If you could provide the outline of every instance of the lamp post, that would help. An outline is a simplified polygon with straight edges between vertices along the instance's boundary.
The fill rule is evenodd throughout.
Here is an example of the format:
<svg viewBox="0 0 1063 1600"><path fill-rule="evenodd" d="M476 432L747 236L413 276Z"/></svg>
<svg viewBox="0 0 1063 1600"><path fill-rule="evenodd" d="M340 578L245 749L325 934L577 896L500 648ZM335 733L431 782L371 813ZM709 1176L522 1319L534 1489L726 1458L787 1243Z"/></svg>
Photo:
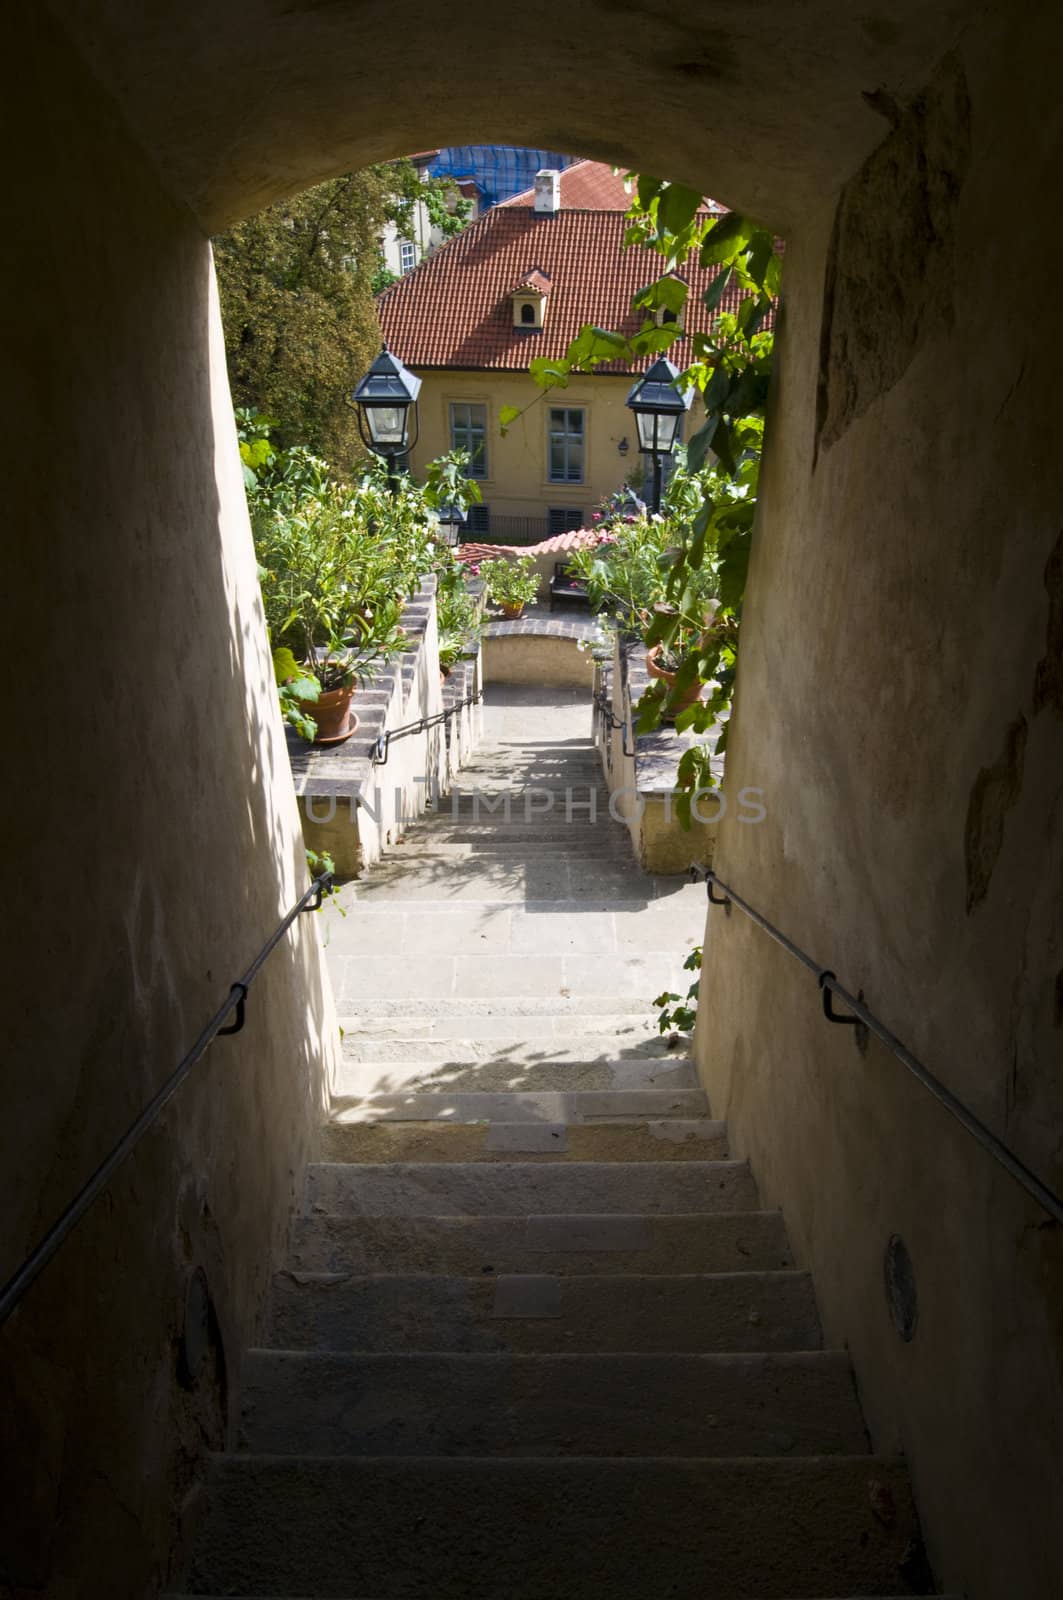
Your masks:
<svg viewBox="0 0 1063 1600"><path fill-rule="evenodd" d="M442 543L453 548L459 543L462 529L467 521L468 513L463 507L456 503L447 503L439 506L437 512L437 526L439 537Z"/></svg>
<svg viewBox="0 0 1063 1600"><path fill-rule="evenodd" d="M396 463L414 448L418 438L417 401L422 382L383 344L381 351L354 390L352 400L357 413L361 437L367 448L387 461L389 484L393 489L397 481ZM410 438L412 414L413 434Z"/></svg>
<svg viewBox="0 0 1063 1600"><path fill-rule="evenodd" d="M662 487L662 457L673 452L678 439L679 422L692 403L692 391L681 392L675 385L680 371L670 362L661 356L631 388L625 404L635 415L640 448L653 456L654 481L652 510L659 513Z"/></svg>

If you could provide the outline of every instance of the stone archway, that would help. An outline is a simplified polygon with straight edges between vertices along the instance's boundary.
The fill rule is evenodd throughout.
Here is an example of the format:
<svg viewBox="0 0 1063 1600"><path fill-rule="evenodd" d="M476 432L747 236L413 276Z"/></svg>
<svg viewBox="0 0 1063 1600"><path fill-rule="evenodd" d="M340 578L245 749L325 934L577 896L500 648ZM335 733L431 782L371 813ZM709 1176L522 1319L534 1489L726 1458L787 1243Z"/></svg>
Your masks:
<svg viewBox="0 0 1063 1600"><path fill-rule="evenodd" d="M43 735L9 800L11 1020L3 1160L11 1190L7 1251L16 1260L170 1061L291 893L300 866L298 825L276 734L211 281L207 233L316 178L437 139L514 138L668 172L756 213L789 236L777 390L731 760L740 780L768 790L765 825L724 830L720 858L744 892L871 997L878 1011L1059 1188L1059 659L1061 471L1052 427L1063 338L1054 299L1028 309L1011 218L1031 219L1038 263L1056 257L1062 223L1042 205L1059 169L1058 22L1045 6L890 3L859 17L843 4L661 7L613 1L538 8L535 52L511 49L516 17L478 0L455 19L425 0L408 8L254 0L136 7L118 0L57 0L9 22L9 196L24 248L3 258L12 329L6 391L14 660L33 660L41 701L69 706L72 662L92 662L89 691ZM1041 1419L1058 1414L1062 1390L1052 1306L1063 1278L1058 1239L883 1061L860 1062L820 1025L816 1001L747 928L715 929L705 978L715 1022L702 1041L704 1076L821 1284L828 1336L851 1344L877 1435L908 1450L941 1576L982 1600L1053 1595L1061 1441ZM310 940L269 980L254 1033L181 1106L5 1340L38 1472L20 1485L16 1583L65 1597L94 1569L115 1591L140 1592L161 1569L196 1463L199 1412L173 1379L171 1353L188 1266L206 1260L224 1336L238 1349L252 1330L330 1060L330 1011ZM881 1252L894 1232L906 1238L923 1297L919 1338L900 1352L882 1305ZM57 905L25 861L57 860L65 892Z"/></svg>

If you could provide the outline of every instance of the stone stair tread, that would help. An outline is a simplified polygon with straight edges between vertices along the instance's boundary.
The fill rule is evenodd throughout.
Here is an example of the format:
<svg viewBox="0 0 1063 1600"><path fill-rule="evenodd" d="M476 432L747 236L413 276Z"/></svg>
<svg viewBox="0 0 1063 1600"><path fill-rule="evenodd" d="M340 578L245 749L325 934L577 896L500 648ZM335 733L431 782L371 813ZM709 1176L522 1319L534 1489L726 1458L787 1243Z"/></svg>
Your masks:
<svg viewBox="0 0 1063 1600"><path fill-rule="evenodd" d="M670 1163L728 1157L726 1124L704 1117L667 1116L656 1120L617 1117L556 1122L529 1118L512 1122L499 1118L459 1121L376 1118L370 1110L367 1116L358 1110L350 1121L334 1117L318 1134L319 1159L364 1165L395 1163L510 1163L515 1157L523 1162L560 1163L666 1161ZM441 1095L434 1097L448 1104L452 1097Z"/></svg>
<svg viewBox="0 0 1063 1600"><path fill-rule="evenodd" d="M866 1456L683 1458L483 1458L393 1457L323 1458L246 1455L214 1459L187 1590L194 1592L381 1594L392 1599L431 1592L439 1600L483 1600L503 1593L515 1600L546 1600L564 1573L564 1594L588 1600L654 1591L681 1600L740 1600L758 1591L780 1593L779 1568L799 1574L806 1594L881 1593L895 1587L916 1524L906 1472L896 1461ZM887 1497L893 1512L887 1520L875 1513Z"/></svg>
<svg viewBox="0 0 1063 1600"><path fill-rule="evenodd" d="M693 1061L680 1055L637 1057L628 1059L570 1060L565 1050L556 1051L556 1058L517 1062L503 1054L479 1056L453 1048L443 1049L434 1056L417 1058L417 1041L404 1041L410 1056L363 1059L353 1043L335 1073L331 1098L332 1110L344 1110L348 1104L360 1104L368 1096L466 1093L519 1094L581 1093L591 1091L694 1090L700 1087Z"/></svg>
<svg viewBox="0 0 1063 1600"><path fill-rule="evenodd" d="M541 1122L572 1124L680 1118L708 1118L708 1100L702 1088L688 1088L532 1091L516 1089L503 1091L449 1090L441 1088L410 1093L376 1092L331 1114L332 1123L390 1120L419 1122L443 1119L451 1123L497 1121L508 1123Z"/></svg>
<svg viewBox="0 0 1063 1600"><path fill-rule="evenodd" d="M514 1024L508 1030L513 1036L547 1023L551 1031L564 1028L571 1034L573 1021L594 1018L603 1032L616 1028L646 1031L655 1036L657 1032L656 1012L651 999L630 994L613 996L516 996L508 1007L496 998L452 997L374 997L368 1010L366 1002L340 1009L339 1021L346 1029L363 1028L370 1035L374 1027L387 1028L399 1022L422 1025L430 1029L449 1021L452 1025L476 1019L477 1029L484 1018L495 1019L500 1029L506 1023Z"/></svg>
<svg viewBox="0 0 1063 1600"><path fill-rule="evenodd" d="M352 1214L387 1215L527 1214L531 1212L702 1212L716 1209L749 1211L759 1208L756 1190L746 1162L716 1161L674 1163L570 1163L560 1167L512 1161L503 1168L465 1163L440 1165L391 1163L386 1169L333 1163L311 1163L307 1180L307 1209Z"/></svg>
<svg viewBox="0 0 1063 1600"><path fill-rule="evenodd" d="M418 1352L355 1354L260 1349L248 1352L241 1376L241 1450L278 1454L646 1456L666 1448L670 1456L857 1454L869 1448L846 1354L832 1351L769 1354L701 1353L426 1354Z"/></svg>
<svg viewBox="0 0 1063 1600"><path fill-rule="evenodd" d="M662 1352L810 1350L822 1347L818 1318L809 1274L792 1269L704 1274L557 1275L544 1273L496 1274L466 1277L433 1273L278 1273L273 1280L269 1342L278 1348L347 1351L505 1351Z"/></svg>
<svg viewBox="0 0 1063 1600"><path fill-rule="evenodd" d="M636 1272L721 1271L789 1268L793 1264L780 1212L736 1211L682 1215L580 1214L356 1217L320 1213L295 1219L288 1265L297 1270L352 1272L433 1270L468 1276L489 1272L620 1275Z"/></svg>
<svg viewBox="0 0 1063 1600"><path fill-rule="evenodd" d="M482 1038L466 1037L459 1031L427 1031L411 1036L406 1030L351 1034L345 1031L342 1058L360 1065L377 1061L426 1062L435 1059L468 1064L493 1061L536 1064L552 1060L559 1064L614 1063L651 1059L658 1062L691 1062L681 1050L668 1048L667 1040L656 1031L630 1029L608 1034L574 1035L550 1028L523 1038L487 1028ZM506 1017L506 1027L512 1026L512 1020ZM470 1019L462 1018L465 1028Z"/></svg>

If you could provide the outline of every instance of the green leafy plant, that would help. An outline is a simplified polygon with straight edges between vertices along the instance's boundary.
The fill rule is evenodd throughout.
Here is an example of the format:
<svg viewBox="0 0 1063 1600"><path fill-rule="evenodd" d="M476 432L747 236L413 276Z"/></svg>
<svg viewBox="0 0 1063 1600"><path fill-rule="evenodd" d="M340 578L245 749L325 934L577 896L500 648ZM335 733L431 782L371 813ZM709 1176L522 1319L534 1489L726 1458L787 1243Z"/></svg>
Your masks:
<svg viewBox="0 0 1063 1600"><path fill-rule="evenodd" d="M704 733L725 718L730 707L737 665L739 628L753 532L773 345L769 321L780 286L782 264L771 233L740 213L708 214L697 191L648 176L639 176L624 243L648 247L663 257L663 273L633 296L632 308L647 315L631 338L586 324L561 358L531 362L532 375L544 393L567 384L572 373L619 361L629 365L668 350L679 337L688 337L693 357L677 381L701 393L707 420L686 445L686 472L670 485L665 507L677 530L676 543L658 557L663 583L663 603L644 627L647 645L661 644L678 663L674 686L655 681L636 706L639 732L655 729L696 680L711 686L711 692L675 717L677 730ZM676 270L695 253L702 268L717 269L701 299L713 318L711 331L686 334L678 321L656 326L657 310L682 311L689 291ZM698 628L701 598L714 591L720 603L711 629ZM743 292L738 311L720 312L724 294L733 285ZM510 407L501 417L503 431L516 419ZM716 749L725 749L728 724L724 721ZM636 609L645 613L645 590L640 590Z"/></svg>
<svg viewBox="0 0 1063 1600"><path fill-rule="evenodd" d="M456 508L466 512L469 507L482 501L482 492L478 482L468 476L470 457L468 451L454 450L437 458L428 464L425 470L426 479L423 494L425 503L437 513L446 508Z"/></svg>
<svg viewBox="0 0 1063 1600"><path fill-rule="evenodd" d="M371 681L381 666L406 647L400 620L405 598L414 592L440 555L434 536L436 520L425 494L404 477L391 490L382 466L374 461L353 485L333 476L327 463L304 448L274 449L270 439L273 419L246 412L237 416L263 600L273 651L282 715L303 737L312 738L317 730L308 709L322 692Z"/></svg>
<svg viewBox="0 0 1063 1600"><path fill-rule="evenodd" d="M696 977L689 987L685 998L671 991L662 992L652 1003L660 1009L658 1024L660 1034L672 1032L692 1032L695 1024L699 982L700 977ZM704 947L696 946L684 960L684 970L700 974Z"/></svg>
<svg viewBox="0 0 1063 1600"><path fill-rule="evenodd" d="M317 702L322 688L317 677L301 667L290 649L283 647L272 652L274 674L283 719L297 730L300 736L311 742L318 732L316 722L305 710L305 703Z"/></svg>
<svg viewBox="0 0 1063 1600"><path fill-rule="evenodd" d="M538 592L540 579L534 558L530 556L521 556L511 560L503 557L489 559L479 564L479 575L485 584L488 598L499 605L521 606L534 600Z"/></svg>

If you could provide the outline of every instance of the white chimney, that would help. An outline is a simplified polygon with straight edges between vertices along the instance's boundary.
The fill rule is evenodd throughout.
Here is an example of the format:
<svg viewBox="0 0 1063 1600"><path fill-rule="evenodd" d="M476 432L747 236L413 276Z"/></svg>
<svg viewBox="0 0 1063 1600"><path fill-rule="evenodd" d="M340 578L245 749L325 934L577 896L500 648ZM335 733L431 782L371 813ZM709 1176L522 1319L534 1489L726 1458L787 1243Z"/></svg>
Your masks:
<svg viewBox="0 0 1063 1600"><path fill-rule="evenodd" d="M534 198L533 203L534 211L539 214L557 214L561 208L561 174L559 170L543 169L536 174L534 182Z"/></svg>

